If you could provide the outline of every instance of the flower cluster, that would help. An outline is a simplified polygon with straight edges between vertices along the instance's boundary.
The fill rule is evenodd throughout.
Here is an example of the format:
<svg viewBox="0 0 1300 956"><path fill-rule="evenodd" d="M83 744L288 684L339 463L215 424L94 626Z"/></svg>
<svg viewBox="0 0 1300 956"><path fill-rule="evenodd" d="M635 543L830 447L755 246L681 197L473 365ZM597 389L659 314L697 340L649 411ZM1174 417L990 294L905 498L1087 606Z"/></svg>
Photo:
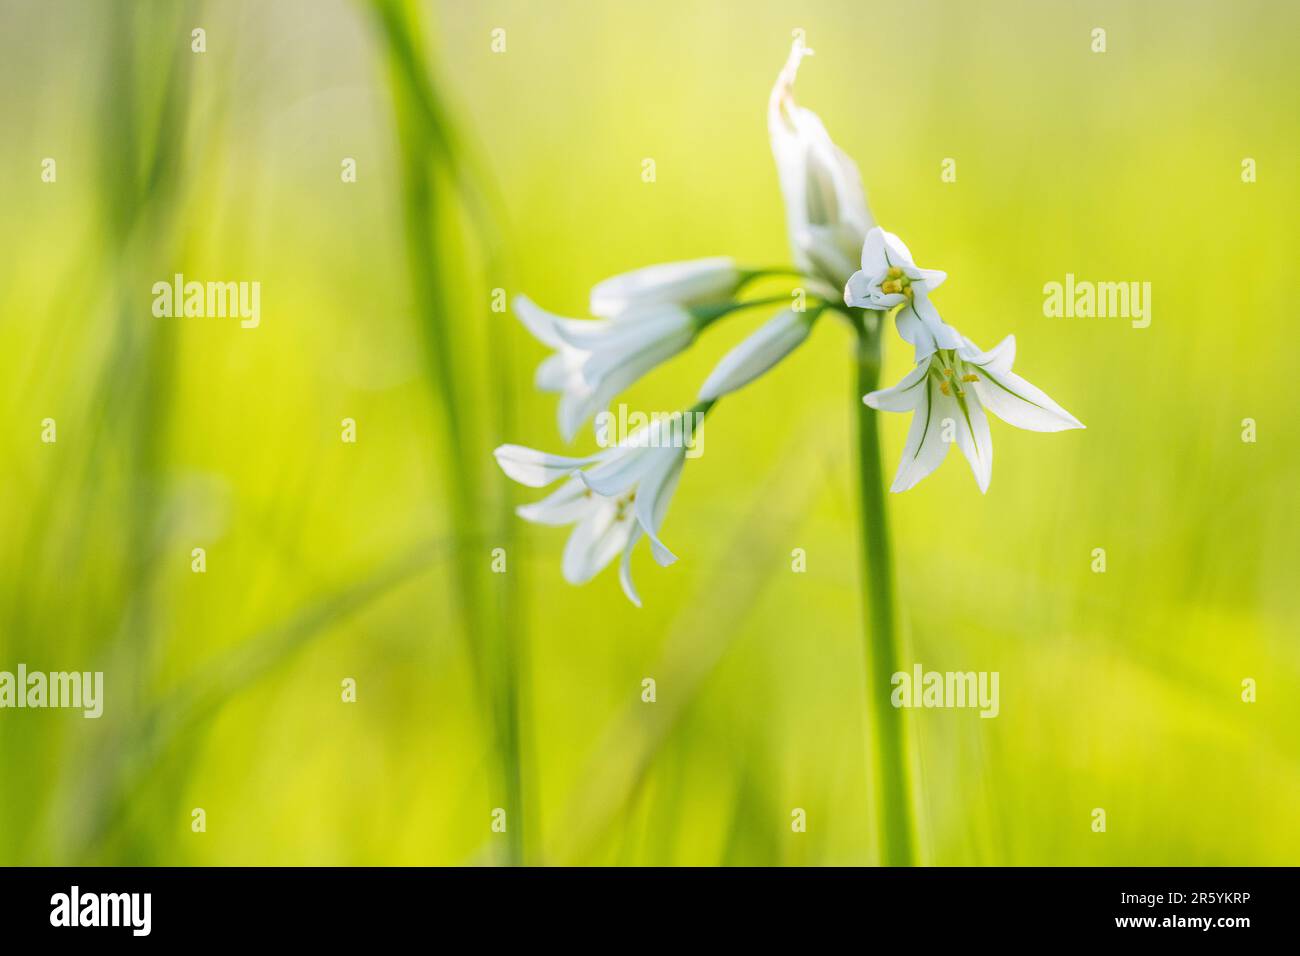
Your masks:
<svg viewBox="0 0 1300 956"><path fill-rule="evenodd" d="M968 460L981 492L986 492L991 479L992 447L986 409L1013 426L1032 431L1057 431L1085 426L1039 389L1011 371L1015 355L1015 338L1010 335L987 354L943 321L928 297L947 277L943 271L917 268L907 247L895 236L876 227L867 237L862 254L862 268L849 279L843 296L846 306L884 312L894 310L896 331L915 348L915 367L896 387L870 392L863 399L868 406L879 410L914 413L912 423L891 491L907 491L939 466L954 441Z"/></svg>
<svg viewBox="0 0 1300 956"><path fill-rule="evenodd" d="M1042 432L1084 426L1037 388L1011 371L1016 349L1013 335L985 353L943 320L929 298L948 278L943 271L918 267L904 242L874 224L856 165L832 141L820 119L794 100L793 88L799 65L812 52L797 41L771 92L768 115L770 139L784 201L794 269L743 269L726 257L654 265L602 281L592 289L587 320L552 314L520 295L513 306L524 326L552 352L536 369L535 386L558 395L558 428L566 442L617 396L662 363L687 349L715 321L739 309L790 301L790 297L741 298L753 280L783 276L798 278L802 305L783 309L723 358L701 386L692 414L705 415L720 398L760 377L803 343L821 314L834 311L857 329L892 314L897 333L914 348L915 368L895 387L870 392L863 399L872 409L913 413L911 428L891 491L906 491L939 466L954 441L968 459L982 493L991 479L992 449L986 411L1017 427ZM660 529L683 468L688 445L670 438L681 433L670 416L656 419L615 446L586 457L559 456L511 444L496 448L496 459L507 476L531 488L562 482L548 497L517 509L520 518L543 525L573 525L561 561L568 582L581 585L620 557L620 583L630 601L641 606L630 572L631 555L640 538L648 538L655 562L665 567L677 559L660 539Z"/></svg>

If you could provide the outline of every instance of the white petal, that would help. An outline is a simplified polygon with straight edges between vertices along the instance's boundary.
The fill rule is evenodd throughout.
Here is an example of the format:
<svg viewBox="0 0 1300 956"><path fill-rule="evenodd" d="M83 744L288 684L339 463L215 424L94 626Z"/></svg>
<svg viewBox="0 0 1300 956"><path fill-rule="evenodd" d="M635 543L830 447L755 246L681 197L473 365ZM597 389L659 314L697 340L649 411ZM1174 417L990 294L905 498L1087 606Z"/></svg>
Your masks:
<svg viewBox="0 0 1300 956"><path fill-rule="evenodd" d="M786 211L787 231L795 263L801 271L812 272L813 265L802 245L802 237L808 223L805 195L806 184L804 180L804 148L792 134L784 133L772 135L772 148L778 171L778 176Z"/></svg>
<svg viewBox="0 0 1300 956"><path fill-rule="evenodd" d="M542 500L517 507L516 514L520 517L531 522L544 525L557 526L570 524L580 520L599 505L592 493L578 477L571 477L568 481Z"/></svg>
<svg viewBox="0 0 1300 956"><path fill-rule="evenodd" d="M962 344L962 339L957 330L943 322L937 311L924 294L917 294L896 314L896 327L900 335L916 348L915 358L918 363L938 349L956 349Z"/></svg>
<svg viewBox="0 0 1300 956"><path fill-rule="evenodd" d="M621 560L619 574L620 584L625 595L634 606L641 609L642 603L631 576L631 559L634 548L643 533L641 527L637 523L630 535Z"/></svg>
<svg viewBox="0 0 1300 956"><path fill-rule="evenodd" d="M956 349L962 345L963 339L960 333L953 327L944 322L936 309L925 294L918 290L914 295L911 304L911 311L921 319L930 330L939 348L944 349Z"/></svg>
<svg viewBox="0 0 1300 956"><path fill-rule="evenodd" d="M941 440L942 420L952 415L956 408L955 400L942 394L933 380L926 377L923 400L917 405L897 473L891 487L891 492L901 492L909 490L941 464L948 451L949 443Z"/></svg>
<svg viewBox="0 0 1300 956"><path fill-rule="evenodd" d="M699 393L700 400L710 400L736 390L757 378L774 366L795 349L807 338L811 327L807 313L797 313L792 310L784 310L726 354L706 379Z"/></svg>
<svg viewBox="0 0 1300 956"><path fill-rule="evenodd" d="M867 232L874 224L869 212L859 171L851 158L835 145L821 119L811 110L795 108L794 121L798 134L806 145L809 183L808 222L813 225L844 227L840 235L846 241L842 247L847 256L856 257ZM853 271L851 266L845 275Z"/></svg>
<svg viewBox="0 0 1300 956"><path fill-rule="evenodd" d="M981 366L994 373L1010 371L1014 362L1016 351L1016 343L1014 335L1009 335L988 352L982 352L969 338L964 338L957 354L967 363Z"/></svg>
<svg viewBox="0 0 1300 956"><path fill-rule="evenodd" d="M579 476L588 487L598 494L607 497L615 497L623 494L636 485L659 459L655 456L673 450L648 447L621 446L605 461L586 471L581 472Z"/></svg>
<svg viewBox="0 0 1300 956"><path fill-rule="evenodd" d="M582 371L587 378L583 392L574 391L574 400L564 411L561 421L566 440L570 440L583 423L608 406L611 400L656 367L682 351L693 340L693 333L689 331L674 338L658 341L640 350L617 355L592 357ZM591 365L598 357L601 362L600 376L593 376L590 372Z"/></svg>
<svg viewBox="0 0 1300 956"><path fill-rule="evenodd" d="M793 86L800 61L812 52L797 41L774 86L769 100L768 121L770 138L786 209L787 226L796 263L805 272L812 271L814 264L804 244L808 226L848 226L840 238L847 240L838 244L846 257L854 255L872 222L858 171L850 158L835 146L821 121L814 113L798 106L793 98ZM852 272L851 268L836 275L838 286Z"/></svg>
<svg viewBox="0 0 1300 956"><path fill-rule="evenodd" d="M981 492L985 494L991 480L992 456L993 452L987 418L976 394L976 390L966 388L963 407L962 402L954 401L957 413L956 423L956 440L972 469Z"/></svg>
<svg viewBox="0 0 1300 956"><path fill-rule="evenodd" d="M583 424L599 410L593 398L593 390L582 381L564 391L558 403L557 412L558 427L565 442L571 442Z"/></svg>
<svg viewBox="0 0 1300 956"><path fill-rule="evenodd" d="M690 314L680 307L670 306L651 306L623 314L617 319L600 319L556 323L555 329L560 338L571 347L594 353L603 351L620 352L639 348L652 341L679 333L693 327L693 320Z"/></svg>
<svg viewBox="0 0 1300 956"><path fill-rule="evenodd" d="M793 88L799 67L804 57L813 55L814 51L806 47L803 42L796 40L792 44L790 53L781 70L770 94L768 116L770 131L772 127L786 128L787 123L782 110L788 105L793 107Z"/></svg>
<svg viewBox="0 0 1300 956"><path fill-rule="evenodd" d="M881 230L884 244L883 256L886 261L886 267L904 267L913 266L913 259L909 249L897 235Z"/></svg>
<svg viewBox="0 0 1300 956"><path fill-rule="evenodd" d="M901 337L915 348L914 358L919 364L935 353L938 346L933 335L910 304L897 312L895 316L896 329Z"/></svg>
<svg viewBox="0 0 1300 956"><path fill-rule="evenodd" d="M566 366L565 356L557 352L550 355L539 364L535 373L534 384L540 391L557 392L562 392L569 379L569 370Z"/></svg>
<svg viewBox="0 0 1300 956"><path fill-rule="evenodd" d="M832 226L820 225L807 225L797 238L798 245L818 273L833 280L837 286L841 285L855 272L853 258L857 244L856 233L840 224Z"/></svg>
<svg viewBox="0 0 1300 956"><path fill-rule="evenodd" d="M539 307L524 295L517 295L513 303L515 314L533 336L544 344L557 349L561 347L562 342L556 330L556 325L562 318Z"/></svg>
<svg viewBox="0 0 1300 956"><path fill-rule="evenodd" d="M861 254L861 270L869 276L878 276L884 273L889 267L885 254L885 231L879 227L875 227L868 232L865 238Z"/></svg>
<svg viewBox="0 0 1300 956"><path fill-rule="evenodd" d="M628 327L626 331L610 335L582 364L581 375L590 386L597 387L603 379L613 374L615 370L638 362L638 357L646 353L661 356L654 364L674 355L692 342L695 335L695 325L685 313L657 317L645 323L626 321L618 325Z"/></svg>
<svg viewBox="0 0 1300 956"><path fill-rule="evenodd" d="M886 293L881 290L881 283L885 280L878 276L870 288L868 293L870 301L865 307L877 310L887 311L908 301L905 295L898 293Z"/></svg>
<svg viewBox="0 0 1300 956"><path fill-rule="evenodd" d="M732 258L716 257L653 265L604 280L592 288L590 310L594 316L613 317L635 308L673 303L688 304L725 298L733 291L739 280L739 272Z"/></svg>
<svg viewBox="0 0 1300 956"><path fill-rule="evenodd" d="M976 365L980 379L976 384L976 389L988 410L1009 424L1027 430L1041 432L1052 432L1085 427L1082 423L1043 392L1023 378L1009 371L995 373L988 367Z"/></svg>
<svg viewBox="0 0 1300 956"><path fill-rule="evenodd" d="M494 455L499 465L509 478L530 487L543 487L584 467L602 460L602 454L580 458L553 455L520 445L506 444L494 449Z"/></svg>
<svg viewBox="0 0 1300 956"><path fill-rule="evenodd" d="M618 518L618 507L613 501L602 501L601 507L594 509L576 525L566 544L562 560L562 572L567 582L577 585L585 583L606 567L625 546L636 523L628 516Z"/></svg>
<svg viewBox="0 0 1300 956"><path fill-rule="evenodd" d="M859 270L851 275L844 289L844 300L846 305L851 307L872 308L870 295L874 279L873 275L867 272Z"/></svg>
<svg viewBox="0 0 1300 956"><path fill-rule="evenodd" d="M865 396L863 400L868 406L879 410L899 412L913 410L926 399L926 390L924 385L931 363L927 361L917 365L896 385L887 389L874 391Z"/></svg>
<svg viewBox="0 0 1300 956"><path fill-rule="evenodd" d="M650 471L638 486L635 504L635 516L640 526L650 539L653 554L657 563L665 567L675 562L676 558L660 540L658 532L679 481L685 459L685 450L683 449L667 457Z"/></svg>
<svg viewBox="0 0 1300 956"><path fill-rule="evenodd" d="M769 98L768 117L769 134L786 208L788 229L792 238L808 224L805 198L806 182L806 150L793 120L798 108L793 97L793 87L799 66L804 57L813 53L797 40L774 85Z"/></svg>
<svg viewBox="0 0 1300 956"><path fill-rule="evenodd" d="M562 392L576 384L581 384L581 366L588 353L580 352L563 345L562 350L552 354L542 361L537 368L535 375L535 385L539 390L549 392Z"/></svg>
<svg viewBox="0 0 1300 956"><path fill-rule="evenodd" d="M625 351L605 351L589 354L581 367L568 383L560 402L558 413L560 431L566 441L571 441L583 424L608 406L611 400L656 367L674 356L692 343L695 334L693 328L687 328L665 338L657 339L638 348Z"/></svg>
<svg viewBox="0 0 1300 956"><path fill-rule="evenodd" d="M914 283L919 282L925 283L922 291L928 293L938 288L947 279L947 273L941 270L925 269L914 267L904 268L905 272Z"/></svg>

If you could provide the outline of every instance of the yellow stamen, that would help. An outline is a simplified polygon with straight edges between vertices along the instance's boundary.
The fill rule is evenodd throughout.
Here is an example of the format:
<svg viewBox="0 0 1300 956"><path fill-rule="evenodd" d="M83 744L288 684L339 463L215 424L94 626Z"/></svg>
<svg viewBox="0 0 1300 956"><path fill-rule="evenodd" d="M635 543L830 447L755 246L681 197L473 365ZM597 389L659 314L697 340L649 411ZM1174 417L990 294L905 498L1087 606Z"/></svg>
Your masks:
<svg viewBox="0 0 1300 956"><path fill-rule="evenodd" d="M903 275L903 270L899 267L890 267L887 272L888 276L893 279L900 279Z"/></svg>
<svg viewBox="0 0 1300 956"><path fill-rule="evenodd" d="M969 374L964 375L962 379L963 382L978 382L979 380L978 375L971 373L967 373Z"/></svg>
<svg viewBox="0 0 1300 956"><path fill-rule="evenodd" d="M902 286L899 281L891 279L884 282L881 286L882 291L886 294L902 293Z"/></svg>
<svg viewBox="0 0 1300 956"><path fill-rule="evenodd" d="M944 395L949 396L952 394L951 390L947 381L940 382L940 387L941 391Z"/></svg>

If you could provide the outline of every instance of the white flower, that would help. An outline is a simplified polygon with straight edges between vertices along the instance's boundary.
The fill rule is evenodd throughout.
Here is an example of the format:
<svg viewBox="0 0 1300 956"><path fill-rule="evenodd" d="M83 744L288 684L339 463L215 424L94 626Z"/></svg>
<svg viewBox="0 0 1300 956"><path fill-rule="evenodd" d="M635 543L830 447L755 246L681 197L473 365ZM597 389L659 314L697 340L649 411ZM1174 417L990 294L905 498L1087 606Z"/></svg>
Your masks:
<svg viewBox="0 0 1300 956"><path fill-rule="evenodd" d="M620 584L628 599L639 608L642 604L629 572L632 550L643 535L649 537L655 562L666 567L677 559L659 539L659 530L681 474L688 442L682 439L682 415L678 414L658 419L629 436L624 443L591 456L577 458L553 455L516 445L502 445L493 452L504 472L511 478L530 487L542 487L565 477L567 481L548 497L517 509L518 516L541 525L574 525L563 554L562 574L570 584L587 583L621 553Z"/></svg>
<svg viewBox="0 0 1300 956"><path fill-rule="evenodd" d="M707 320L692 313L691 307L727 300L744 278L732 259L720 257L655 265L604 280L591 290L591 310L596 320L569 319L544 310L522 294L514 299L515 312L528 330L541 342L555 350L536 369L535 384L539 389L561 394L557 413L560 432L570 442L584 423L645 374L688 347Z"/></svg>
<svg viewBox="0 0 1300 956"><path fill-rule="evenodd" d="M1034 385L1010 371L1015 357L1015 336L1009 336L987 354L964 337L956 350L941 349L924 358L897 386L865 395L864 402L874 409L914 413L900 465L890 491L905 492L937 468L947 454L949 443L956 442L969 462L981 492L985 492L990 482L993 453L986 410L1013 426L1032 431L1049 432L1086 427Z"/></svg>
<svg viewBox="0 0 1300 956"><path fill-rule="evenodd" d="M770 94L768 117L769 133L786 208L788 232L795 261L803 272L823 274L838 290L851 274L866 233L873 224L857 167L850 158L833 143L818 115L795 104L793 87L801 60L812 52L797 40Z"/></svg>
<svg viewBox="0 0 1300 956"><path fill-rule="evenodd" d="M947 277L943 271L917 267L906 245L895 235L875 226L867 235L861 251L861 269L851 276L844 289L844 300L847 306L885 311L901 305L895 321L900 335L916 348L915 360L919 362L938 349L955 349L961 345L961 336L956 330L944 323L928 300L928 294L939 287Z"/></svg>
<svg viewBox="0 0 1300 956"><path fill-rule="evenodd" d="M540 390L560 393L557 424L564 439L570 442L584 423L597 412L605 409L612 399L658 365L684 350L694 339L699 327L696 318L686 309L676 305L652 305L619 314L616 318L585 320L560 317L545 311L522 295L515 298L515 312L538 340L557 350L537 367L535 383Z"/></svg>
<svg viewBox="0 0 1300 956"><path fill-rule="evenodd" d="M796 348L807 338L820 309L810 312L797 312L789 308L775 316L724 356L710 374L701 388L699 395L700 400L712 400L744 386L770 369Z"/></svg>

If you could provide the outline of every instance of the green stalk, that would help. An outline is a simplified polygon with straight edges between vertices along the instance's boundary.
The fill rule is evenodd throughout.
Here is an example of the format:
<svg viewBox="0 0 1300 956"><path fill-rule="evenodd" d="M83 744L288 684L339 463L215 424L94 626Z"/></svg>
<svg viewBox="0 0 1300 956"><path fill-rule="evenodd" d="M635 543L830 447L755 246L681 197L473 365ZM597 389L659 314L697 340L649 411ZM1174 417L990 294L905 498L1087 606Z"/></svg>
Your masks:
<svg viewBox="0 0 1300 956"><path fill-rule="evenodd" d="M858 418L859 471L862 529L867 721L870 780L877 812L878 838L881 863L890 866L909 866L915 864L911 794L904 711L891 705L891 675L898 671L900 655L896 632L893 567L886 508L878 412L864 404L861 397L878 388L881 370L881 317L860 313L854 317L858 332L856 386L852 398Z"/></svg>
<svg viewBox="0 0 1300 956"><path fill-rule="evenodd" d="M500 777L494 781L507 814L505 860L514 865L525 861L525 824L531 811L524 807L523 724L522 708L524 652L519 613L513 602L515 584L489 583L482 549L484 529L505 526L500 512L496 521L484 520L490 506L481 490L481 470L491 448L457 356L466 350L464 334L451 319L456 284L464 284L463 266L439 225L455 221L448 186L459 187L462 204L472 215L481 211L429 66L415 0L370 0L388 56L395 110L409 265L428 373L447 438L447 452L440 457L449 490L452 532L457 544L452 566L455 593L477 697L485 705Z"/></svg>

